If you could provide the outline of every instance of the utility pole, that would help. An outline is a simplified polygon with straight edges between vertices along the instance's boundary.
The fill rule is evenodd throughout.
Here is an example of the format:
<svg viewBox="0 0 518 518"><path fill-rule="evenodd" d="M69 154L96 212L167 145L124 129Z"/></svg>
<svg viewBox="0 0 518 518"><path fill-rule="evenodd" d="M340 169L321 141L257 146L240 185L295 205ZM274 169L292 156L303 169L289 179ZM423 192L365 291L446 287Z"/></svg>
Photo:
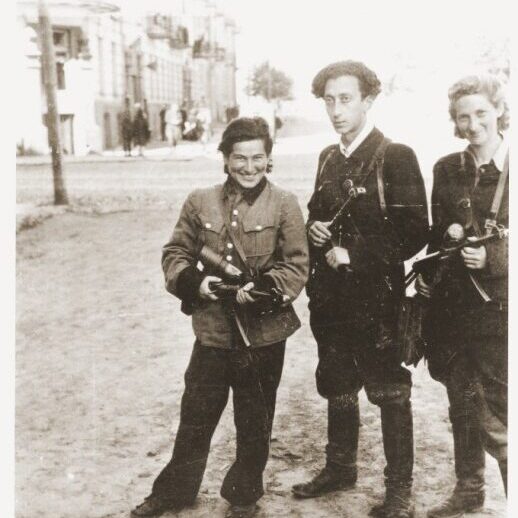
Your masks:
<svg viewBox="0 0 518 518"><path fill-rule="evenodd" d="M57 81L56 72L55 55L53 43L53 34L47 6L45 0L39 0L38 8L39 24L42 46L42 67L47 104L47 123L48 137L51 148L54 192L54 205L64 205L69 204L63 177L62 164L62 151L60 139L59 124L59 116L57 107L56 88Z"/></svg>

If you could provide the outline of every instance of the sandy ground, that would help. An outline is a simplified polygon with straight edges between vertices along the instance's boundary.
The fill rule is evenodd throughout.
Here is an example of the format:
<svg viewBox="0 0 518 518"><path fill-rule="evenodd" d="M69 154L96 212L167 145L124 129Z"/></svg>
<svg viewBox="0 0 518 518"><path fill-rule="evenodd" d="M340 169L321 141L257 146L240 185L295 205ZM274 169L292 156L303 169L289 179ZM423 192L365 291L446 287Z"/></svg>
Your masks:
<svg viewBox="0 0 518 518"><path fill-rule="evenodd" d="M180 313L178 301L164 291L159 250L169 236L182 199L192 187L217 181L220 164L211 157L190 162L88 167L85 163L67 171L69 192L76 205L72 212L61 213L17 235L16 445L16 504L18 517L123 518L149 492L152 481L169 458L178 422L184 371L188 362L193 340L189 319ZM283 377L279 391L270 458L265 475L266 495L261 501L260 517L362 517L383 494L383 454L378 410L361 394L362 427L360 432L359 479L356 489L309 501L296 501L290 495L291 485L314 474L322 466L326 426L326 402L317 395L313 377L317 361L316 346L309 330L305 295L295 304L304 326L289 340ZM454 482L451 439L445 390L431 380L422 364L414 373L413 403L415 426L415 494L419 516L448 492ZM219 487L232 460L235 448L231 401L215 434L202 488L195 507L180 513L182 517L223 516L227 506L219 496ZM297 193L304 205L310 190L315 156L292 157L285 155L276 160L276 181ZM49 197L49 170L32 168L18 171L18 198L24 202L40 202ZM470 516L505 516L505 501L496 463L487 457L487 511ZM118 209L115 213L84 212L94 199L99 207Z"/></svg>

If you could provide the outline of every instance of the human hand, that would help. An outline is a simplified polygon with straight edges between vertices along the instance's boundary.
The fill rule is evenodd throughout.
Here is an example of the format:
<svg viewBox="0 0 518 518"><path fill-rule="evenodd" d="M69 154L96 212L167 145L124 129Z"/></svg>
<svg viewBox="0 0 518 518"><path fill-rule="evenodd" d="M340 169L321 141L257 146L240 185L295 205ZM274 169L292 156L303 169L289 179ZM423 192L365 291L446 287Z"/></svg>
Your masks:
<svg viewBox="0 0 518 518"><path fill-rule="evenodd" d="M428 299L431 298L433 291L433 287L425 282L422 275L418 273L415 284L415 288L418 294Z"/></svg>
<svg viewBox="0 0 518 518"><path fill-rule="evenodd" d="M218 300L218 296L209 288L209 283L214 282L222 282L222 279L218 277L209 275L204 278L201 283L199 289L199 296L204 300L210 300L214 301Z"/></svg>
<svg viewBox="0 0 518 518"><path fill-rule="evenodd" d="M349 254L347 249L340 247L334 247L327 252L325 256L328 264L332 269L338 270L339 266L344 265L350 265L350 259Z"/></svg>
<svg viewBox="0 0 518 518"><path fill-rule="evenodd" d="M237 291L236 296L236 301L241 305L256 302L248 292L255 287L253 282L249 282L246 284Z"/></svg>
<svg viewBox="0 0 518 518"><path fill-rule="evenodd" d="M461 251L461 256L464 262L464 264L467 268L472 269L479 270L485 268L487 261L487 251L484 245L476 248L465 246ZM468 241L473 241L477 239L476 237L468 237Z"/></svg>
<svg viewBox="0 0 518 518"><path fill-rule="evenodd" d="M331 239L332 235L328 228L330 222L315 221L309 228L308 236L310 241L315 247L320 248L327 242Z"/></svg>

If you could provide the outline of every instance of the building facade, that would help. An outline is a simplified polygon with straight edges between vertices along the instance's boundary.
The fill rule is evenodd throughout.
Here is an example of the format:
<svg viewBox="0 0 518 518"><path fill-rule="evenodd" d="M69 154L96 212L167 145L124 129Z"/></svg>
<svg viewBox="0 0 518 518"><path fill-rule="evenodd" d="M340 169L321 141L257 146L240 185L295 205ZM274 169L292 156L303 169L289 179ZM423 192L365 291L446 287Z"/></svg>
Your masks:
<svg viewBox="0 0 518 518"><path fill-rule="evenodd" d="M208 0L172 0L169 12L138 16L122 11L114 4L96 0L85 2L47 0L52 26L56 60L58 108L60 116L63 153L79 155L113 149L120 145L120 117L126 98L132 107L138 102L143 106L148 116L152 139L160 136L160 111L165 105L174 104L188 108L203 104L210 106L213 120L225 121L225 108L236 105L234 36L236 31L235 23L218 10L216 4ZM16 135L18 151L48 152L45 119L47 109L41 69L41 43L39 39L38 4L36 0L20 0L17 5L18 64L17 77L22 90L17 98L19 118Z"/></svg>

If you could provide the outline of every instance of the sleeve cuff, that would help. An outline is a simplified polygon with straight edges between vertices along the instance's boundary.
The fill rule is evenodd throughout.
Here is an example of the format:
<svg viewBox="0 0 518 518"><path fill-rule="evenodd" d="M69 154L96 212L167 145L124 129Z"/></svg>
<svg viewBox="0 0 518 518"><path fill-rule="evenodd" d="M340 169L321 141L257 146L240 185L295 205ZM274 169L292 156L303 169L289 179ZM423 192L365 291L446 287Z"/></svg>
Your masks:
<svg viewBox="0 0 518 518"><path fill-rule="evenodd" d="M273 278L269 275L264 274L259 276L253 280L254 284L254 288L260 291L265 291L267 292L276 287L276 284Z"/></svg>
<svg viewBox="0 0 518 518"><path fill-rule="evenodd" d="M178 276L176 284L176 294L183 302L193 302L197 299L201 283L204 277L203 273L198 270L195 266L189 266L183 270L182 270Z"/></svg>

